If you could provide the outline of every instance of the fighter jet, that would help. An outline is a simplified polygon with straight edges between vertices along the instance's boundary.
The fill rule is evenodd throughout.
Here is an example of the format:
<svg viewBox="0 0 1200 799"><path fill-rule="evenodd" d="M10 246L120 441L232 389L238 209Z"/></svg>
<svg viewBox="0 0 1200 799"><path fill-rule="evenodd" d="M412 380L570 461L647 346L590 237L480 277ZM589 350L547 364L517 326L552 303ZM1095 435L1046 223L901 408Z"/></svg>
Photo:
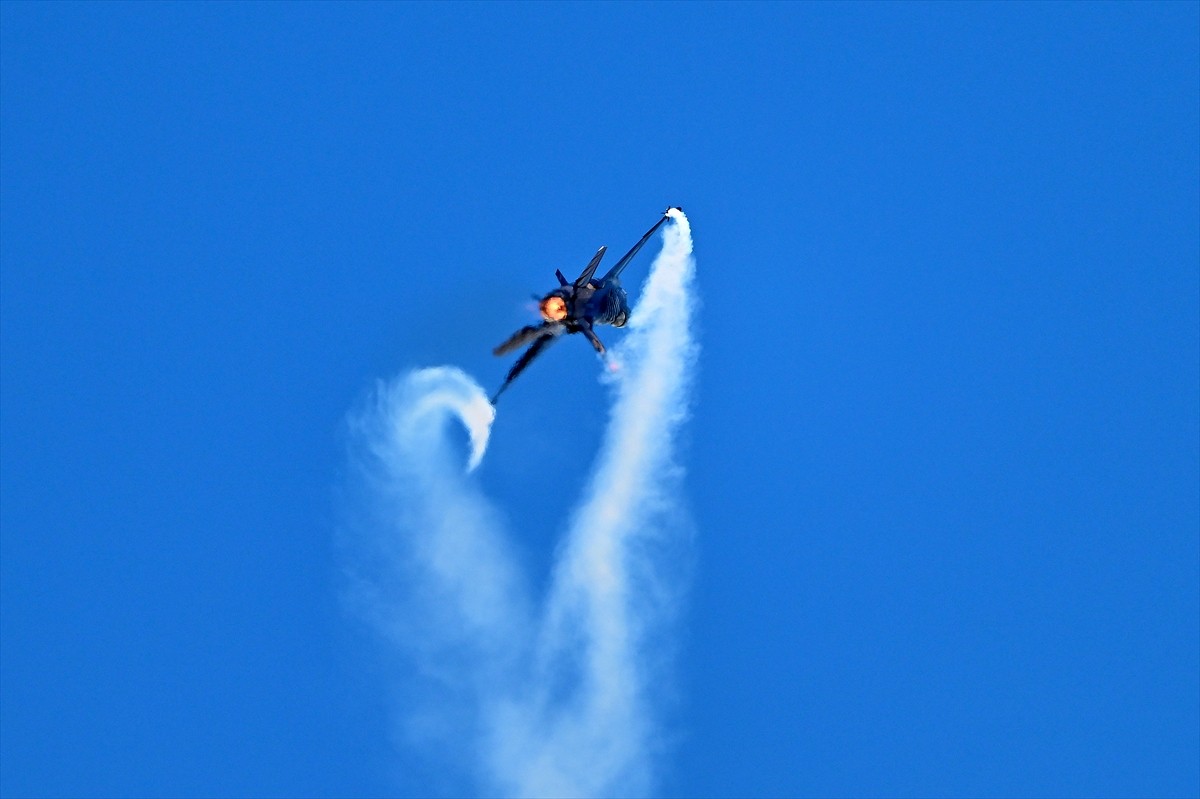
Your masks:
<svg viewBox="0 0 1200 799"><path fill-rule="evenodd" d="M538 299L538 307L544 321L540 324L523 327L492 351L494 355L501 356L525 345L531 344L509 371L504 382L490 400L494 406L499 397L525 368L552 343L564 334L583 333L599 355L604 356L606 349L594 330L595 325L605 324L623 328L630 314L627 295L619 281L619 275L647 241L668 219L669 207L660 220L609 270L598 280L593 277L607 249L602 245L576 280L570 283L559 269L554 271L560 286Z"/></svg>

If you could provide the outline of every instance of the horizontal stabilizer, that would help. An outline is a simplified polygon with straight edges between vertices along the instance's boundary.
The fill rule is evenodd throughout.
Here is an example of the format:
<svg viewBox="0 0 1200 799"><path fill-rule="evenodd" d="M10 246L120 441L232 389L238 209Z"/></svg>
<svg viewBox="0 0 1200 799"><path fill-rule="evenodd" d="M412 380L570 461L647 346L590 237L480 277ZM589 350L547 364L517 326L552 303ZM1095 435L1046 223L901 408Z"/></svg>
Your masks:
<svg viewBox="0 0 1200 799"><path fill-rule="evenodd" d="M606 353L606 348L597 335L589 322L582 320L578 323L581 331L590 342L598 354L602 356Z"/></svg>

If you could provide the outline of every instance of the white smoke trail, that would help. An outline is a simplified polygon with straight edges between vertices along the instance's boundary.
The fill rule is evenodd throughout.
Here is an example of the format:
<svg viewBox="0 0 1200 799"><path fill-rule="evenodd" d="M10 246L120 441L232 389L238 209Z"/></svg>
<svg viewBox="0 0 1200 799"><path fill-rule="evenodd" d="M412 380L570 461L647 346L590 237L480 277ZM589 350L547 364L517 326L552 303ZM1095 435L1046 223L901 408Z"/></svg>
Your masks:
<svg viewBox="0 0 1200 799"><path fill-rule="evenodd" d="M561 549L541 618L532 615L527 591L510 554L497 513L453 460L446 422L457 416L467 428L473 445L469 469L478 464L486 447L493 412L482 389L457 369L422 370L378 391L376 407L359 419L360 438L367 447L364 473L376 513L364 528L389 533L360 543L352 597L386 635L411 654L427 685L447 686L435 709L410 716L409 734L430 741L439 736L472 762L486 790L521 796L596 796L645 795L653 788L653 761L660 747L648 690L658 671L652 653L666 650L661 634L677 587L663 555L680 531L680 508L675 504L680 474L673 455L676 432L687 414L687 397L697 350L691 331L694 268L689 224L683 213L675 211L630 322L628 335L616 351L615 400L596 468Z"/></svg>
<svg viewBox="0 0 1200 799"><path fill-rule="evenodd" d="M478 385L458 369L424 369L378 388L369 407L352 419L357 471L349 486L362 494L347 502L347 511L357 514L343 528L347 559L348 603L412 663L412 671L394 686L405 709L403 740L435 754L465 739L481 738L480 708L499 686L507 685L533 626L523 582L502 536L500 517L469 475L485 451L495 411ZM466 426L472 447L466 474L450 437L455 419Z"/></svg>

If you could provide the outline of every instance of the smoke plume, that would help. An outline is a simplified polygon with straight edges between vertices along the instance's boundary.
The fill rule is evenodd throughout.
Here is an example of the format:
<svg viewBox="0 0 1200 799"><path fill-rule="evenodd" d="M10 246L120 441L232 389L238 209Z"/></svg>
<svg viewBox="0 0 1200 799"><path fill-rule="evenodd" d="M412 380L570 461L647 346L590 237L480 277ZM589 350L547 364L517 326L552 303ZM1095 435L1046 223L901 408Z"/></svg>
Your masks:
<svg viewBox="0 0 1200 799"><path fill-rule="evenodd" d="M364 492L350 542L349 599L411 667L396 688L403 715L402 738L472 776L474 792L527 796L643 796L654 789L655 768L665 742L654 697L665 695L663 653L670 652L670 616L682 587L677 561L686 547L686 518L677 503L681 476L674 454L678 430L685 418L697 348L692 333L694 263L689 224L682 212L674 211L623 340L611 355L620 368L606 377L614 392L610 416L593 472L558 553L546 595L536 598L517 563L496 507L482 495L471 473L483 457L495 412L481 387L460 370L448 367L420 370L378 388L369 409L355 417L357 484ZM471 451L465 471L453 435L455 422L466 427Z"/></svg>

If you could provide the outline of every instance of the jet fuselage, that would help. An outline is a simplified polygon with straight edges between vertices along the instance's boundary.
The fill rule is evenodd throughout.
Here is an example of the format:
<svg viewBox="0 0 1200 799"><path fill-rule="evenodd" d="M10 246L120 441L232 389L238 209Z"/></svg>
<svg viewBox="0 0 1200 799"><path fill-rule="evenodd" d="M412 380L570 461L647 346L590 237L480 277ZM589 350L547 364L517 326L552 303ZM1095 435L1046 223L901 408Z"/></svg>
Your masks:
<svg viewBox="0 0 1200 799"><path fill-rule="evenodd" d="M625 290L615 277L595 283L591 282L579 287L569 285L558 288L545 295L539 303L539 309L543 318L548 322L560 322L569 328L571 332L578 332L580 320L593 325L601 324L622 327L626 324L629 313L628 297Z"/></svg>

